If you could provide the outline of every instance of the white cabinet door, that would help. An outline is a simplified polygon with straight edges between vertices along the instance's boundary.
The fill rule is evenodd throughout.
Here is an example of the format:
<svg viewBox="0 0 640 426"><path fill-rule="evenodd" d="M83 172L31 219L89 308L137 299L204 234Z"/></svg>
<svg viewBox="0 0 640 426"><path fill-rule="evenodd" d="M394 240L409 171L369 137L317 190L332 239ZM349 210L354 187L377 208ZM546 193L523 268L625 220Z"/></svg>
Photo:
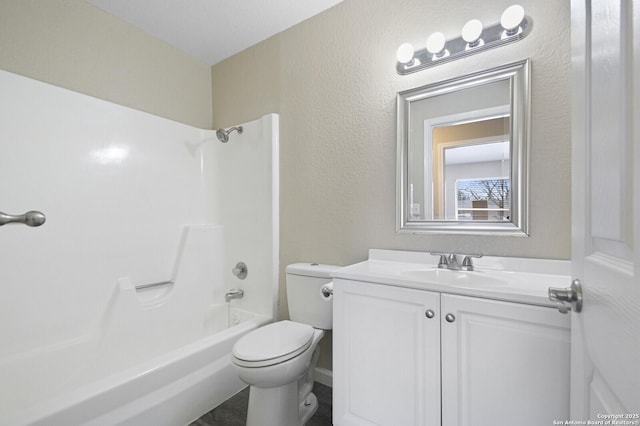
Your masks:
<svg viewBox="0 0 640 426"><path fill-rule="evenodd" d="M442 332L442 426L530 425L536 426L553 424L553 420L566 420L569 414L570 315L559 313L557 309L468 297L443 294L441 298Z"/></svg>
<svg viewBox="0 0 640 426"><path fill-rule="evenodd" d="M334 286L334 352L333 423L338 426L369 425L392 426L431 426L440 425L440 326L439 293L337 279ZM434 314L430 319L425 313L429 310Z"/></svg>

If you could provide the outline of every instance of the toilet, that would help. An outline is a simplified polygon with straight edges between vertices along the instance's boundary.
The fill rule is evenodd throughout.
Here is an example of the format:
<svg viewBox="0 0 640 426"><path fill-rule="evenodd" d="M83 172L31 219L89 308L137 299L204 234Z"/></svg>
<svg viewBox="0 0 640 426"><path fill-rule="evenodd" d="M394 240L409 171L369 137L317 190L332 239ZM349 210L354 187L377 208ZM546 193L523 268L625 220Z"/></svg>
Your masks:
<svg viewBox="0 0 640 426"><path fill-rule="evenodd" d="M311 263L296 263L286 267L286 283L289 311L291 320L283 320L258 328L239 339L233 347L232 356L233 365L241 380L250 385L250 391L246 426L303 426L318 408L317 397L311 392L314 381L314 371L319 353L318 344L327 330L332 329L332 295L325 290L332 289L331 273L341 267Z"/></svg>

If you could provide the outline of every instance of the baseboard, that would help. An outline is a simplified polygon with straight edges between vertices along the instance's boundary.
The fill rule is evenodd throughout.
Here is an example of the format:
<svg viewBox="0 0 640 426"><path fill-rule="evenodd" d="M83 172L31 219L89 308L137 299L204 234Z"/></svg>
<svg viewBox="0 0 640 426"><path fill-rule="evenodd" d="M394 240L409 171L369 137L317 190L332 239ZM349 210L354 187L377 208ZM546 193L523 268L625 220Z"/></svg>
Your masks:
<svg viewBox="0 0 640 426"><path fill-rule="evenodd" d="M315 371L315 381L327 386L332 387L333 379L332 372L333 371L322 368L316 368Z"/></svg>

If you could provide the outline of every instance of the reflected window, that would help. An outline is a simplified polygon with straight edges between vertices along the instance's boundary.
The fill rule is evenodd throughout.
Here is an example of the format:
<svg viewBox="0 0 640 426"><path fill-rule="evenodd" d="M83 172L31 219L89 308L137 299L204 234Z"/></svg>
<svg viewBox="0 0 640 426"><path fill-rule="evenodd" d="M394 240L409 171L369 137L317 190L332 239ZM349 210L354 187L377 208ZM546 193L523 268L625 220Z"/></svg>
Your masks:
<svg viewBox="0 0 640 426"><path fill-rule="evenodd" d="M509 220L510 204L510 178L504 178L484 179L458 179L455 184L456 202L455 212L457 220L475 220L496 221Z"/></svg>

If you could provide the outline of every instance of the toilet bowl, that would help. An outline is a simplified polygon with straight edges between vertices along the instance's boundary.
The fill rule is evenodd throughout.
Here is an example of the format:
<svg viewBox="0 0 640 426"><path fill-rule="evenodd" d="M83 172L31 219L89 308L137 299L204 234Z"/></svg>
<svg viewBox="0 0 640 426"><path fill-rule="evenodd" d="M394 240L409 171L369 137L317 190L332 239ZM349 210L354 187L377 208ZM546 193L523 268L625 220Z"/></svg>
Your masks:
<svg viewBox="0 0 640 426"><path fill-rule="evenodd" d="M318 408L317 398L311 391L313 386L314 372L319 352L318 344L327 330L332 329L332 296L324 295L321 288L332 285L330 273L340 267L330 265L308 264L295 264L287 266L287 294L291 320L285 320L266 325L245 335L234 345L232 359L234 368L241 380L250 385L250 392L246 426L303 426Z"/></svg>

